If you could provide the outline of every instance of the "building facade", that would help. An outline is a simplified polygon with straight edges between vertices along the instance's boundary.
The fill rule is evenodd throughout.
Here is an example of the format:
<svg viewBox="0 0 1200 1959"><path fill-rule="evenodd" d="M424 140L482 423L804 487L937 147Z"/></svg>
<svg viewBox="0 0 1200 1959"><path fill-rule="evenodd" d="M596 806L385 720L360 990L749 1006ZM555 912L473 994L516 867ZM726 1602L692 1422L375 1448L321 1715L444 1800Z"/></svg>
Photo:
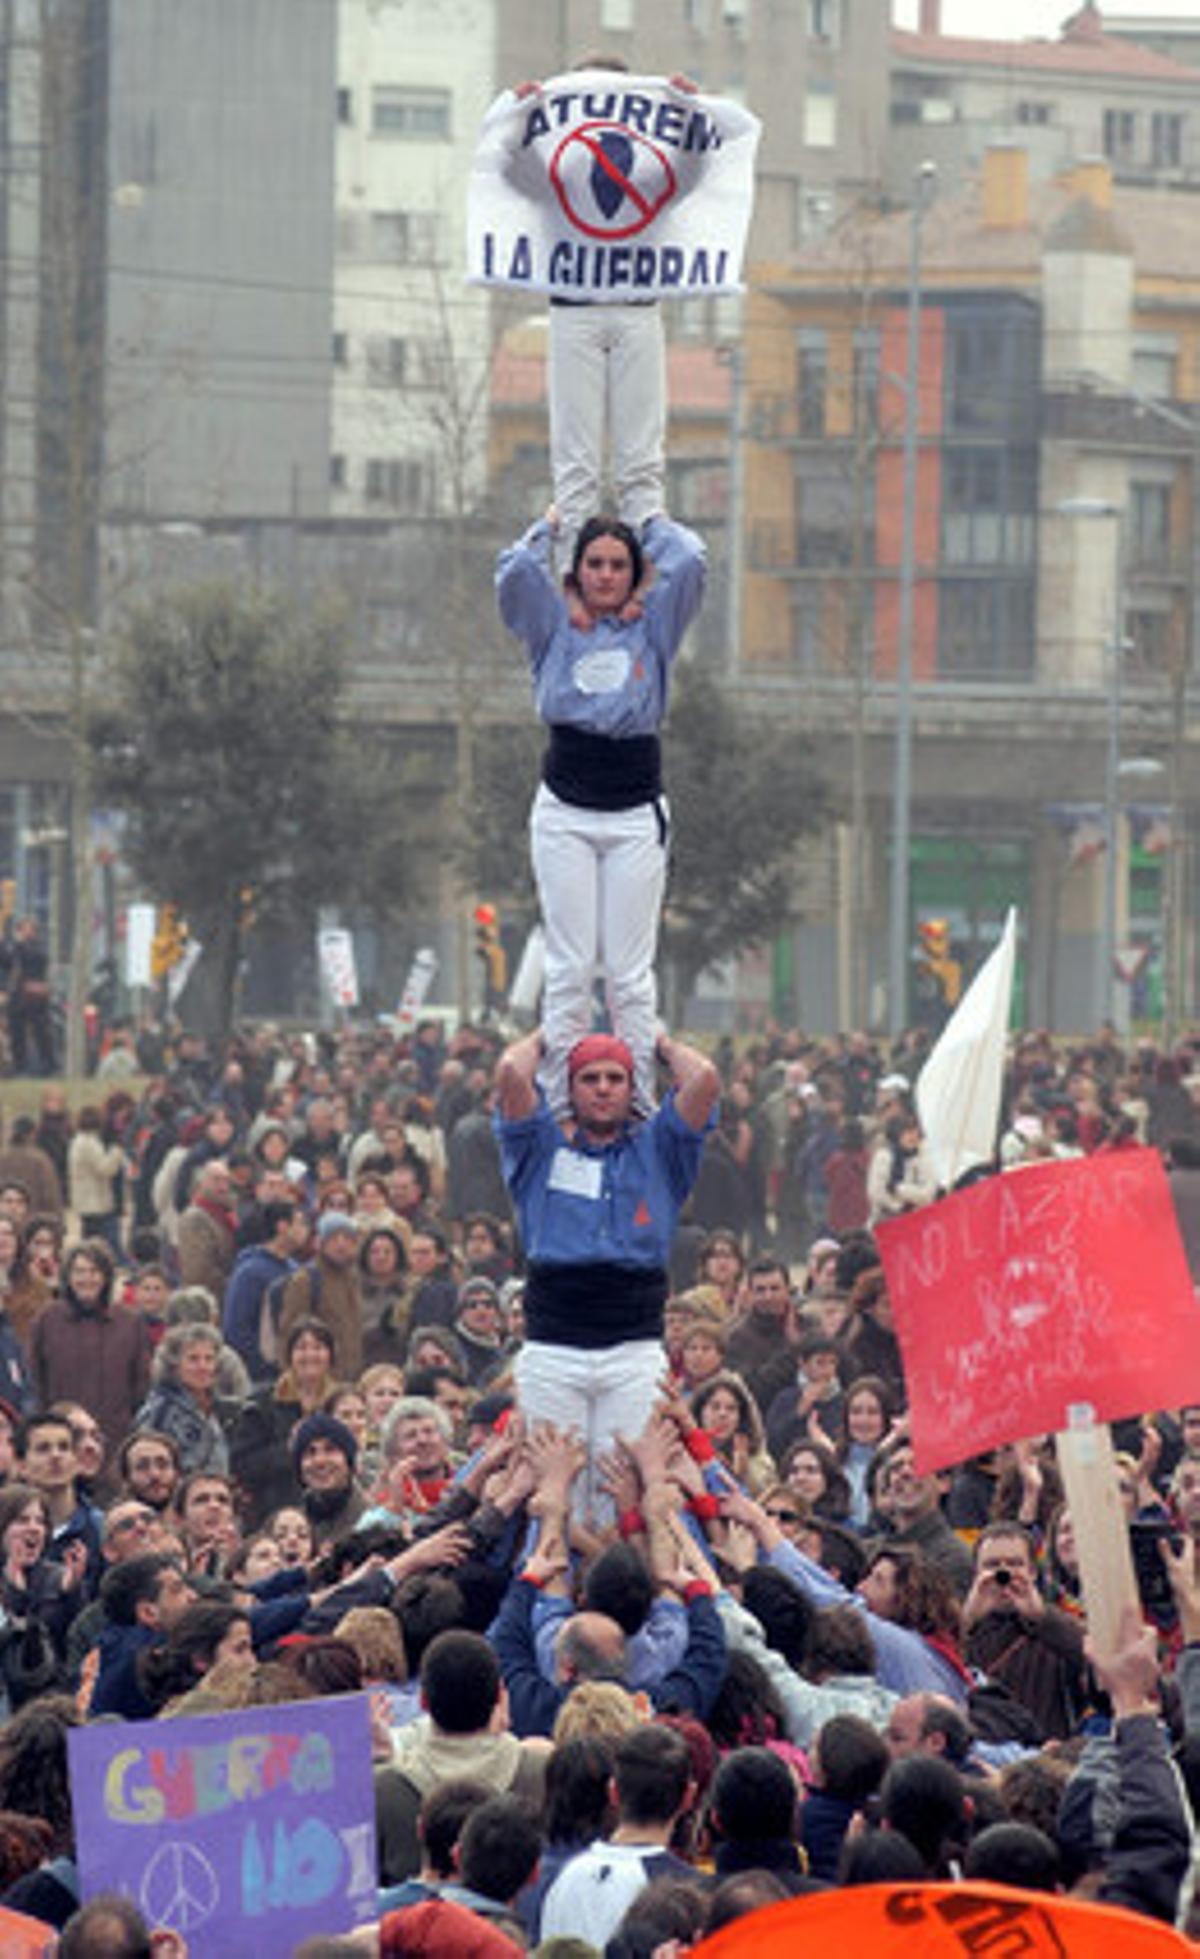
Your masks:
<svg viewBox="0 0 1200 1959"><path fill-rule="evenodd" d="M1179 933L1163 944L1181 901L1195 916L1192 869L1171 913L1161 866L1137 839L1174 828L1173 875L1195 855L1184 847L1186 801L1200 783L1186 694L1195 663L1196 456L1200 447L1200 241L1186 194L1119 186L1100 162L1048 182L1032 181L1024 151L995 147L977 180L941 189L917 230L920 288L911 652L915 710L911 945L922 917L945 916L970 967L993 943L1009 901L1023 912L1023 1002L1034 1021L1088 1028L1117 1006L1153 1012L1170 952L1173 985L1195 999ZM841 1025L878 1010L884 958L901 587L907 310L915 234L911 212L865 217L783 269L763 268L748 323L747 574L740 672L749 691L802 706L846 795L866 816L841 836L835 911L802 927L799 986ZM1100 959L1104 857L1075 849L1088 814L1104 828L1113 733L1120 763L1137 762L1157 786L1141 793L1174 808L1151 827L1143 805L1118 816L1118 939L1149 954L1136 998L1111 990ZM866 947L857 976L846 948L854 937Z"/></svg>
<svg viewBox="0 0 1200 1959"><path fill-rule="evenodd" d="M488 293L463 285L467 183L478 127L495 90L497 5L485 0L337 0L338 76L336 99L336 292L332 334L333 430L329 467L332 509L339 516L460 514L478 500L484 485L491 305Z"/></svg>
<svg viewBox="0 0 1200 1959"><path fill-rule="evenodd" d="M1032 176L1050 176L1088 157L1105 157L1119 182L1200 187L1200 112L1194 76L1181 48L1117 32L1090 0L1064 23L1058 40L989 40L942 35L937 0L923 0L919 31L892 29L889 121L884 180L891 193L907 199L914 170L928 158L937 165L945 181L980 167L987 148L996 141L1018 141L1027 154Z"/></svg>

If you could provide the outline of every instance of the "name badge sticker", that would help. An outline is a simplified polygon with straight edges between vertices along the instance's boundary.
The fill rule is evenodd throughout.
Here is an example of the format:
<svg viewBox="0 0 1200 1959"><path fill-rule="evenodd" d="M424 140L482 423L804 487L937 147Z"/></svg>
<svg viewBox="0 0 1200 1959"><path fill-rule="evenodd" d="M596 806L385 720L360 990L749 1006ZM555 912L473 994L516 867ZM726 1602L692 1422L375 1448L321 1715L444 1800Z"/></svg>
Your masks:
<svg viewBox="0 0 1200 1959"><path fill-rule="evenodd" d="M619 645L591 650L575 662L572 677L577 690L586 695L593 696L615 692L626 685L631 666L631 655L627 648Z"/></svg>
<svg viewBox="0 0 1200 1959"><path fill-rule="evenodd" d="M559 1148L552 1159L547 1188L598 1202L602 1193L603 1164L600 1159L581 1154L566 1148Z"/></svg>

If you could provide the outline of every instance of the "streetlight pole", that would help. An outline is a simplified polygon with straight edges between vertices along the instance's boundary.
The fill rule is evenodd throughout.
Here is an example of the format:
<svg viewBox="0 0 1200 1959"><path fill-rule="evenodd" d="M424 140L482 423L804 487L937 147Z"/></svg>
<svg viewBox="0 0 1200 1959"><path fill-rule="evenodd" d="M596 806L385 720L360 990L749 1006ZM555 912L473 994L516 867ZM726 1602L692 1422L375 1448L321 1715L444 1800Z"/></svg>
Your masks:
<svg viewBox="0 0 1200 1959"><path fill-rule="evenodd" d="M1106 1018L1115 1028L1120 1018L1116 990L1118 832L1121 736L1124 671L1124 530L1121 511L1113 511L1117 523L1115 563L1114 611L1110 650L1105 788L1106 814L1106 850L1103 935L1103 979L1099 997Z"/></svg>
<svg viewBox="0 0 1200 1959"><path fill-rule="evenodd" d="M926 160L916 171L911 219L907 322L907 357L903 459L903 520L899 596L898 647L890 894L888 1011L890 1032L894 1038L904 1030L907 1018L909 927L909 868L912 788L912 685L915 561L916 474L919 415L919 381L922 225L936 178L935 166Z"/></svg>
<svg viewBox="0 0 1200 1959"><path fill-rule="evenodd" d="M1059 515L1089 519L1099 518L1115 520L1114 583L1106 681L1107 710L1104 797L1106 846L1102 926L1098 949L1096 999L1100 1015L1117 1025L1115 960L1117 940L1117 866L1125 639L1124 624L1125 547L1123 507L1102 498L1080 496L1063 499L1055 507Z"/></svg>

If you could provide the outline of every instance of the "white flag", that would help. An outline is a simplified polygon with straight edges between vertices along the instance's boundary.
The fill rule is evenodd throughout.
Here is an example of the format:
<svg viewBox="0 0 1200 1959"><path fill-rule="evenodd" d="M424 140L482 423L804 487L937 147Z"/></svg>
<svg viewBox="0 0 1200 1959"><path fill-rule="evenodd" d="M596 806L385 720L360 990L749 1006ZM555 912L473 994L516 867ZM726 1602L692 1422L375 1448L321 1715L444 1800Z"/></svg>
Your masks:
<svg viewBox="0 0 1200 1959"><path fill-rule="evenodd" d="M1017 913L1010 907L1000 941L967 990L924 1065L916 1087L916 1102L930 1160L939 1184L948 1190L967 1169L990 1160L995 1152L1015 954Z"/></svg>

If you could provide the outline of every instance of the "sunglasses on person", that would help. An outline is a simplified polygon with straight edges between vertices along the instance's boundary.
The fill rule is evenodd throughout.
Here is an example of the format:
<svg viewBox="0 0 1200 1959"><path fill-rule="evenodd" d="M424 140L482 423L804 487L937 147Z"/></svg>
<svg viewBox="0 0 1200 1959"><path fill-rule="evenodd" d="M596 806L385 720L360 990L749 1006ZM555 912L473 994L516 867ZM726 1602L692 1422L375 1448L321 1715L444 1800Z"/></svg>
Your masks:
<svg viewBox="0 0 1200 1959"><path fill-rule="evenodd" d="M765 1512L767 1517L781 1524L791 1523L795 1524L802 1521L801 1515L794 1510L776 1507L768 1507Z"/></svg>

